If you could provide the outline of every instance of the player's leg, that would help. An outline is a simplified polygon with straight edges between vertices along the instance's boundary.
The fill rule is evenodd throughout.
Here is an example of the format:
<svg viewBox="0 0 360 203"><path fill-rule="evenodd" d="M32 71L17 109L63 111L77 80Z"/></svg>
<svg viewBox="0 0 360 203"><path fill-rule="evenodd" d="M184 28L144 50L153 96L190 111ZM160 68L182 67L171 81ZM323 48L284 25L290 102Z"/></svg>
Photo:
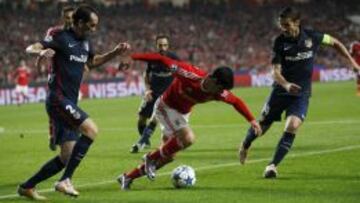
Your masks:
<svg viewBox="0 0 360 203"><path fill-rule="evenodd" d="M145 144L146 147L150 147L151 145L151 144L150 140L152 135L155 131L157 125L157 121L155 117L152 117L148 124L144 130L143 134L142 135L142 139L141 143Z"/></svg>
<svg viewBox="0 0 360 203"><path fill-rule="evenodd" d="M14 92L15 90L15 92L17 104L17 106L20 106L22 102L21 101L21 86L20 85L16 85Z"/></svg>
<svg viewBox="0 0 360 203"><path fill-rule="evenodd" d="M271 126L274 121L280 121L282 112L286 109L287 105L285 101L284 102L285 98L277 96L273 91L267 100L267 101L264 105L262 110L261 112L261 116L259 120L259 123L262 129L263 135L264 135ZM253 141L255 141L258 136L256 135L254 130L250 127L248 130L246 135L240 147L239 153L240 163L244 165L248 155L248 151L250 148Z"/></svg>
<svg viewBox="0 0 360 203"><path fill-rule="evenodd" d="M60 101L60 106L57 108L64 121L67 125L72 127L75 130L69 132L75 133L77 128L81 135L74 146L69 159L66 166L63 174L57 183L55 187L56 190L72 196L78 196L79 194L74 188L71 183L71 179L76 169L82 160L85 156L87 152L97 135L98 131L97 125L89 118L87 114L74 104L70 101L65 99L65 100Z"/></svg>
<svg viewBox="0 0 360 203"><path fill-rule="evenodd" d="M67 165L63 175L60 179L60 181L67 179L71 179L74 172L76 168L77 168L81 161L85 156L88 150L95 139L97 135L98 131L98 129L96 125L93 121L92 119L88 118L80 125L79 130L81 134L81 135L79 139L76 143L74 147Z"/></svg>
<svg viewBox="0 0 360 203"><path fill-rule="evenodd" d="M139 114L138 124L138 128L139 134L140 136L138 140L132 147L130 151L132 153L137 153L145 147L145 145L149 145L150 147L150 137L154 131L156 126L156 120L153 115L152 117L155 102L156 100L149 101L143 100L141 106L140 105L138 116ZM151 119L148 126L147 121L149 118Z"/></svg>
<svg viewBox="0 0 360 203"><path fill-rule="evenodd" d="M55 142L62 145L60 154L56 156L44 164L37 173L36 173L30 178L25 182L19 185L18 190L18 195L23 196L33 199L38 200L42 200L46 199L46 198L38 194L35 189L36 185L41 182L53 176L58 173L64 168L67 161L70 153L64 153L70 149L74 146L75 141L70 141L65 144L60 143L68 138L66 134L63 133L65 132L62 123L57 121L56 123L57 119L53 113L51 107L47 106L47 111L51 120L52 120L50 128L54 138L56 138Z"/></svg>
<svg viewBox="0 0 360 203"><path fill-rule="evenodd" d="M29 103L28 90L28 86L26 85L27 86L23 86L21 93L23 98L23 103L26 104L24 103Z"/></svg>
<svg viewBox="0 0 360 203"><path fill-rule="evenodd" d="M147 118L141 115L139 115L137 123L137 127L139 136L141 136L143 132L146 127L147 122Z"/></svg>
<svg viewBox="0 0 360 203"><path fill-rule="evenodd" d="M145 165L144 163L140 165L127 173L124 173L120 175L117 179L118 182L120 183L121 187L122 190L126 190L130 189L131 183L132 185L133 180L141 177L145 175ZM174 156L170 157L161 159L156 162L156 170L157 170L161 168L174 160ZM160 145L164 145L165 143L171 136L167 136L163 135L162 138L162 144Z"/></svg>
<svg viewBox="0 0 360 203"><path fill-rule="evenodd" d="M144 148L145 146L150 147L150 139L155 130L157 123L157 121L155 117L153 117L155 116L151 117L149 123L144 130L143 133L137 143L140 148L138 149L140 150Z"/></svg>
<svg viewBox="0 0 360 203"><path fill-rule="evenodd" d="M163 135L169 135L164 137L163 141L166 141L159 148L151 153L146 154L144 157L144 164L143 164L129 172L122 175L118 178L122 189L129 189L131 183L134 179L142 176L146 174L150 180L155 177L155 173L156 169L161 167L172 161L174 156L176 152L192 144L194 140L194 134L188 126L188 120L189 114L185 115L179 113L175 110L169 108L163 104L160 105L161 101L159 99L155 106L155 115L160 124L160 127Z"/></svg>
<svg viewBox="0 0 360 203"><path fill-rule="evenodd" d="M306 116L307 111L309 102L308 96L302 96L298 98L292 98L293 101L291 101L286 113L287 117L283 134L279 141L272 159L266 168L264 174L264 178L275 178L277 175L277 167L285 157L290 150L293 144L297 130L299 129L303 122Z"/></svg>
<svg viewBox="0 0 360 203"><path fill-rule="evenodd" d="M148 101L147 101L144 99L143 99L139 108L138 115L138 120L137 125L139 136L141 136L142 135L145 128L146 128L147 120L151 117L154 105L154 102Z"/></svg>

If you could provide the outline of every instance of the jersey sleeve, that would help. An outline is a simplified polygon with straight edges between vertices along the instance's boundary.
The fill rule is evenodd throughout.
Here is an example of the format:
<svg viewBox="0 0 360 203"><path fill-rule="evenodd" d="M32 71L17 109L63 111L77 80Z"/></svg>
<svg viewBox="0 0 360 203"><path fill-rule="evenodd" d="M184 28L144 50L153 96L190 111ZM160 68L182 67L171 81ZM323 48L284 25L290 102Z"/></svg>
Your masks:
<svg viewBox="0 0 360 203"><path fill-rule="evenodd" d="M44 36L46 37L41 41L40 42L45 49L48 48L50 48L56 50L60 49L61 47L60 45L62 44L59 36L59 33L54 33L56 34Z"/></svg>
<svg viewBox="0 0 360 203"><path fill-rule="evenodd" d="M274 42L273 46L272 55L273 55L272 58L272 64L281 64L282 58L282 48L280 40L280 37L277 37Z"/></svg>
<svg viewBox="0 0 360 203"><path fill-rule="evenodd" d="M247 106L243 100L236 96L234 94L227 90L225 90L219 95L218 95L216 99L224 102L233 106L241 115L245 117L248 122L255 120L255 119L249 108Z"/></svg>
<svg viewBox="0 0 360 203"><path fill-rule="evenodd" d="M168 57L162 55L158 53L136 53L131 55L132 60L139 60L149 62L153 61L157 61L162 63L173 73L175 77L182 78L184 78L192 80L198 80L204 78L207 74L206 72L196 67L191 64L185 62L179 61L174 60Z"/></svg>
<svg viewBox="0 0 360 203"><path fill-rule="evenodd" d="M320 45L330 45L331 43L331 36L327 34L320 32L312 30L311 33L312 33L312 37L315 43L315 44Z"/></svg>

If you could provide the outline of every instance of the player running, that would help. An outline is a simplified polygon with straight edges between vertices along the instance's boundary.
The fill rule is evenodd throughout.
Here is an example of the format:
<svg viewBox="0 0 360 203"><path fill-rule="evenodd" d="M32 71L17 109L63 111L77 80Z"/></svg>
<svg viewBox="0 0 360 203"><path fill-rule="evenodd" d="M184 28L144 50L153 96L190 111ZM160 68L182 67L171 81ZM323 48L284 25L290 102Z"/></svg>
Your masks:
<svg viewBox="0 0 360 203"><path fill-rule="evenodd" d="M359 66L360 64L360 42L358 41L356 41L352 43L350 47L350 53L357 63ZM357 79L357 95L360 96L360 75L358 72L357 76L356 81Z"/></svg>
<svg viewBox="0 0 360 203"><path fill-rule="evenodd" d="M154 131L157 124L155 117L151 117L153 113L154 104L157 99L167 88L171 83L173 79L171 72L166 68L164 64L157 62L148 62L144 77L145 88L146 88L142 103L140 107L138 115L139 115L137 125L140 138L132 147L131 150L132 153L136 153L143 149L146 146L150 146L150 138ZM169 51L169 37L164 35L158 35L155 40L157 51L161 54L175 60L179 60L175 53ZM150 120L147 125L147 119L151 119Z"/></svg>
<svg viewBox="0 0 360 203"><path fill-rule="evenodd" d="M272 91L263 108L259 121L263 134L267 131L275 121L281 121L281 115L285 110L286 116L285 129L275 151L273 158L265 169L264 174L264 178L275 178L277 175L277 167L284 158L290 149L294 141L296 132L303 122L306 116L311 92L311 84L314 58L321 44L335 48L341 55L345 56L356 69L360 69L343 44L338 40L330 35L307 29L304 29L300 22L301 18L299 11L290 7L281 11L279 19L280 27L283 32L275 40L273 48L273 57L272 61L274 82ZM251 144L258 136L254 130L250 128L239 149L240 162L244 164Z"/></svg>
<svg viewBox="0 0 360 203"><path fill-rule="evenodd" d="M43 200L47 198L38 194L35 189L36 185L61 171L65 168L63 175L55 185L55 190L71 196L78 196L79 192L72 186L71 179L76 169L86 154L89 148L98 134L98 130L97 126L91 118L81 109L77 105L79 90L85 64L91 67L98 66L121 54L129 48L129 45L125 43L118 44L113 50L101 55L95 54L88 37L91 33L95 32L99 21L97 11L92 7L85 5L81 5L75 11L73 15L74 24L70 29L57 32L53 37L35 44L31 45L26 49L27 53L36 54L52 59L52 71L48 82L49 90L46 102L47 113L51 119L50 131L55 135L57 144L60 145L60 153L43 165L38 172L25 182L19 185L18 194L36 200ZM80 131L81 137L77 136Z"/></svg>
<svg viewBox="0 0 360 203"><path fill-rule="evenodd" d="M164 93L157 101L154 108L156 119L159 121L162 132L163 143L160 148L143 156L144 163L138 167L127 173L120 175L118 179L122 189L129 189L133 180L146 174L150 180L154 180L155 176L156 170L172 161L177 152L191 146L194 141L195 136L188 123L189 118L192 107L197 104L215 100L224 102L231 105L250 122L252 128L257 134L261 134L261 128L244 102L229 91L234 85L233 71L228 67L218 67L210 74L192 65L185 62L180 62L169 58L158 53L150 53L146 54L132 54L131 57L134 60L140 60L148 62L160 62L166 65L170 70L175 78L173 82Z"/></svg>

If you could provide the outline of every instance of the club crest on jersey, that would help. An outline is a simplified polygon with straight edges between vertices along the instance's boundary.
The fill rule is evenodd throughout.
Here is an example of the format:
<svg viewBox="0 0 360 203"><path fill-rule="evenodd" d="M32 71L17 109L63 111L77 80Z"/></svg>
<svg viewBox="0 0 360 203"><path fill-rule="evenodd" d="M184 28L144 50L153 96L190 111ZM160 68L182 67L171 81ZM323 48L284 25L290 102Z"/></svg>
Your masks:
<svg viewBox="0 0 360 203"><path fill-rule="evenodd" d="M83 44L84 49L88 52L89 50L89 42L85 41Z"/></svg>
<svg viewBox="0 0 360 203"><path fill-rule="evenodd" d="M313 44L312 39L306 39L305 42L305 47L310 48L311 48Z"/></svg>

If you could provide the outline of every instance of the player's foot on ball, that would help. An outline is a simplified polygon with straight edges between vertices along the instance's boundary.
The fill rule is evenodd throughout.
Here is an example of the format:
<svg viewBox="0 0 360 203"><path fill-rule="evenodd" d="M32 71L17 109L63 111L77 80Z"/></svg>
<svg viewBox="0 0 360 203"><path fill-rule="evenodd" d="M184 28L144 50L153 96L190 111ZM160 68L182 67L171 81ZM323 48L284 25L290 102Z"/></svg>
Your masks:
<svg viewBox="0 0 360 203"><path fill-rule="evenodd" d="M148 155L150 154L148 153L143 156L143 159L145 167L144 169L145 173L149 180L154 180L156 175L156 168L155 161L150 159Z"/></svg>
<svg viewBox="0 0 360 203"><path fill-rule="evenodd" d="M239 156L240 162L243 166L244 165L247 158L248 153L248 149L245 149L244 145L242 144L239 151Z"/></svg>
<svg viewBox="0 0 360 203"><path fill-rule="evenodd" d="M117 180L119 183L122 190L129 190L132 183L132 179L126 176L125 172L124 174L120 175L117 179Z"/></svg>
<svg viewBox="0 0 360 203"><path fill-rule="evenodd" d="M37 192L35 189L36 188L24 188L20 186L18 186L17 192L19 196L22 196L30 199L40 201L44 201L48 199L46 197L39 194Z"/></svg>
<svg viewBox="0 0 360 203"><path fill-rule="evenodd" d="M75 197L79 196L79 192L75 189L71 182L69 178L66 179L62 181L60 181L55 184L55 190L57 191L73 197Z"/></svg>
<svg viewBox="0 0 360 203"><path fill-rule="evenodd" d="M276 178L278 173L277 172L276 166L273 164L268 165L265 169L264 174L264 178Z"/></svg>

